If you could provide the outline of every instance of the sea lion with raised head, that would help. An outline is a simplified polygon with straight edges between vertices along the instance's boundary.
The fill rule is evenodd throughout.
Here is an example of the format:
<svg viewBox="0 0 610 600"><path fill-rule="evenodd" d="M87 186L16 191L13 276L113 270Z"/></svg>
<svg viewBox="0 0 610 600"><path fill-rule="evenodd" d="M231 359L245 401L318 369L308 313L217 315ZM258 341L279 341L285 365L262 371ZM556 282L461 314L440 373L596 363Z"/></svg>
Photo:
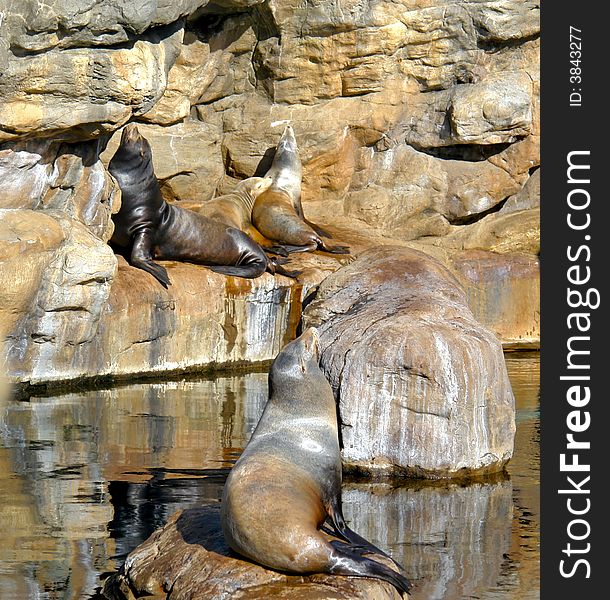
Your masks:
<svg viewBox="0 0 610 600"><path fill-rule="evenodd" d="M165 268L152 259L180 260L205 265L215 272L249 278L259 277L267 270L268 259L261 247L242 231L189 210L167 203L161 195L159 184L154 173L150 144L140 133L136 125L132 123L123 128L120 145L109 164L109 171L117 181L122 193L122 204L118 213L112 216L115 228L111 243L126 248L131 247L130 264L151 273L165 288L171 283Z"/></svg>
<svg viewBox="0 0 610 600"><path fill-rule="evenodd" d="M256 199L252 213L252 222L263 236L283 246L288 252L301 252L319 249L332 253L343 254L349 253L349 247L340 245L330 245L322 239L320 229L312 223L306 220L303 211L301 201L302 165L293 129L290 125L287 125L279 141L271 166L265 175L273 180L271 186Z"/></svg>
<svg viewBox="0 0 610 600"><path fill-rule="evenodd" d="M180 206L198 213L206 217L242 231L259 244L266 253L277 254L284 256L289 255L280 247L273 247L254 227L251 220L252 209L256 198L272 184L272 178L251 177L240 181L231 192L217 197L203 203L181 202ZM281 266L286 260L275 257L268 257L267 271L295 278L302 272L293 270L288 270Z"/></svg>
<svg viewBox="0 0 610 600"><path fill-rule="evenodd" d="M310 327L298 338L284 347L273 362L269 377L270 394L261 418L249 442L231 471L224 487L221 509L221 523L227 543L235 552L273 569L294 573L329 573L382 579L391 583L401 592L408 592L411 584L403 575L389 567L364 555L368 553L385 554L346 526L341 510L341 491L342 473L335 402L332 390L319 366L319 343L317 331ZM333 527L335 539L329 536L322 528L327 518Z"/></svg>

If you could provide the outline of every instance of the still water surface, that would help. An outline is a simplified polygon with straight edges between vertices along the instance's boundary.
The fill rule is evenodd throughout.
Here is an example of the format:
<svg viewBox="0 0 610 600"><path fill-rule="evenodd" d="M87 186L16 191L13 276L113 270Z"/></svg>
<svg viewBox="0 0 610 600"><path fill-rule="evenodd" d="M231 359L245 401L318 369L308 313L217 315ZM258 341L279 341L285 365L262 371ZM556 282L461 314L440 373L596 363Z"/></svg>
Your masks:
<svg viewBox="0 0 610 600"><path fill-rule="evenodd" d="M179 509L218 502L226 475L250 436L267 397L266 374L253 373L231 377L131 385L0 404L0 599L94 599L104 577L119 568L127 554ZM539 598L539 361L537 352L505 355L517 403L516 453L506 475L467 485L412 482L400 487L345 482L343 492L344 513L352 528L392 554L402 564L415 585L412 600L533 600Z"/></svg>

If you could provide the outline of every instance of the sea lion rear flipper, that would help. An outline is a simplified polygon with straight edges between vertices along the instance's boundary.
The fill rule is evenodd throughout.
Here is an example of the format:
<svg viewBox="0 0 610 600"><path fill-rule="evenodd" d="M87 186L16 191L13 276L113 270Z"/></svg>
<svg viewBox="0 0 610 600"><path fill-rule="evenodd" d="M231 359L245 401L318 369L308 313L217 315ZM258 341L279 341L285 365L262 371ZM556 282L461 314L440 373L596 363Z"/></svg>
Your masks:
<svg viewBox="0 0 610 600"><path fill-rule="evenodd" d="M300 274L301 276L302 271L298 270L288 270L284 268L281 266L277 265L275 268L275 273L291 278L296 279Z"/></svg>
<svg viewBox="0 0 610 600"><path fill-rule="evenodd" d="M318 245L321 250L331 253L336 254L350 254L350 250L349 246L339 245L329 245L320 240Z"/></svg>
<svg viewBox="0 0 610 600"><path fill-rule="evenodd" d="M315 242L310 243L310 244L302 246L283 244L280 246L288 253L298 253L317 250L316 249L319 243Z"/></svg>
<svg viewBox="0 0 610 600"><path fill-rule="evenodd" d="M329 543L333 549L330 557L331 561L330 573L351 576L369 577L384 580L392 584L398 590L403 593L408 593L412 586L409 580L401 574L381 563L366 557L361 556L357 551L350 551L346 544L334 541Z"/></svg>
<svg viewBox="0 0 610 600"><path fill-rule="evenodd" d="M322 228L316 224L303 217L302 216L302 220L314 230L318 235L331 239L333 239L333 235L331 234L326 230Z"/></svg>
<svg viewBox="0 0 610 600"><path fill-rule="evenodd" d="M399 564L390 556L385 552L349 528L345 520L340 507L331 507L328 511L330 521L336 534L341 538L353 546L353 550L362 549L367 552L381 555L389 559L399 568L401 568Z"/></svg>
<svg viewBox="0 0 610 600"><path fill-rule="evenodd" d="M152 243L150 237L150 232L147 230L142 230L135 235L129 262L134 267L139 268L151 274L167 289L171 283L166 269L152 260Z"/></svg>
<svg viewBox="0 0 610 600"><path fill-rule="evenodd" d="M284 257L287 257L289 253L283 246L279 245L268 246L262 245L263 250L268 253L273 254Z"/></svg>
<svg viewBox="0 0 610 600"><path fill-rule="evenodd" d="M205 265L211 270L218 273L226 275L235 276L251 279L256 278L263 274L265 270L261 271L260 267L257 263L252 265L238 266L213 265L215 266Z"/></svg>

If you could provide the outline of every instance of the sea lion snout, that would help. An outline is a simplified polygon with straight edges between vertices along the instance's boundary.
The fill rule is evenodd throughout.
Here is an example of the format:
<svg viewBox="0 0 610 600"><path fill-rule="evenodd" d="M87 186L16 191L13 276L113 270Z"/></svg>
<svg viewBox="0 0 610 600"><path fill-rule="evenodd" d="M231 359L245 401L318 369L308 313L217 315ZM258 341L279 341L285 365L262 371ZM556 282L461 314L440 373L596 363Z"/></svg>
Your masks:
<svg viewBox="0 0 610 600"><path fill-rule="evenodd" d="M319 334L316 328L310 326L301 336L301 340L303 344L305 351L317 362L319 361L320 349L320 341Z"/></svg>
<svg viewBox="0 0 610 600"><path fill-rule="evenodd" d="M141 141L142 137L139 131L136 123L130 123L124 127L121 137L121 145L128 144Z"/></svg>
<svg viewBox="0 0 610 600"><path fill-rule="evenodd" d="M278 150L282 149L287 149L291 150L295 152L298 150L295 136L294 131L291 125L287 125L281 137L277 146Z"/></svg>

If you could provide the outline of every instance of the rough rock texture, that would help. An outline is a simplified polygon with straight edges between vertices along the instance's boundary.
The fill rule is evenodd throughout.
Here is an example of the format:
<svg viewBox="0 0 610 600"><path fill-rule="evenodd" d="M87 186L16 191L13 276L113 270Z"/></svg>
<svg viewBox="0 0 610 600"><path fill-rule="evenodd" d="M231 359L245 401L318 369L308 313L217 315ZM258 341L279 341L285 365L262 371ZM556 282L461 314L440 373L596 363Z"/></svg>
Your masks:
<svg viewBox="0 0 610 600"><path fill-rule="evenodd" d="M87 255L65 244L66 252L72 251L72 258L62 253L51 252L40 290L31 291L37 310L31 313L19 297L13 303L26 312L9 336L8 357L8 376L15 381L37 384L103 376L125 377L131 375L235 366L272 360L286 342L295 337L303 299L309 287L287 278L266 274L254 280L223 276L200 266L164 261L173 284L166 291L146 272L129 266L121 256L118 261L118 270L110 287L114 270L103 273L108 278L104 286L99 285L100 273L88 273L86 279L78 270L71 287L55 298L52 293L57 278L66 278L66 264L78 262L78 258ZM100 244L108 264L115 268L116 258L108 246ZM88 252L101 249L94 245ZM95 294L94 301L86 293Z"/></svg>
<svg viewBox="0 0 610 600"><path fill-rule="evenodd" d="M13 379L15 371L31 374L32 379L48 379L49 367L58 357L57 347L61 349L61 358L67 364L73 364L84 345L92 342L97 333L97 323L106 307L117 264L116 256L107 245L93 235L84 225L65 216L61 211L0 210L0 279L5 282L0 293L0 326L7 334L7 374Z"/></svg>
<svg viewBox="0 0 610 600"><path fill-rule="evenodd" d="M411 475L433 477L453 476L501 469L512 455L514 432L514 401L500 342L491 332L477 322L468 308L465 295L455 280L441 264L424 254L413 250L388 247L365 252L353 263L330 276L321 284L316 298L305 310L303 324L317 326L320 332L322 352L321 365L335 391L339 403L344 463L350 470L376 475Z"/></svg>
<svg viewBox="0 0 610 600"><path fill-rule="evenodd" d="M32 140L7 144L0 152L0 180L4 186L0 208L43 210L54 210L71 217L84 225L97 237L106 243L112 235L113 229L111 214L117 212L120 206L120 189L99 160L99 145L97 141L72 144L63 144L45 140L36 141Z"/></svg>
<svg viewBox="0 0 610 600"><path fill-rule="evenodd" d="M297 0L160 0L0 1L0 208L41 212L61 224L62 235L85 245L81 224L96 238L81 255L83 273L96 273L104 252L95 250L112 235L111 214L119 209L120 193L104 168L118 142L120 126L137 119L153 147L155 166L166 199L203 202L230 189L236 180L266 171L285 122L292 122L303 159L303 204L307 217L329 228L338 240L349 243L355 256L372 246L409 243L440 258L470 289L467 294L478 317L508 343L536 343L537 255L539 248L539 2L531 0L352 0L308 2ZM19 377L29 379L27 368L35 369L38 378L96 376L98 366L106 373L120 363L127 374L184 364L185 356L160 360L156 353L119 352L89 343L101 324L98 307L82 308L80 301L74 304L88 323L86 338L62 357L62 345L46 346L47 363L25 362ZM26 322L15 317L33 311L29 325L40 320L41 305L28 304L40 296L61 307L72 293L47 283L41 266L59 261L61 241L54 251L49 240L29 246L25 255L37 268L10 270L15 261L0 265L4 295L23 285L29 289L19 310L2 310L10 338L20 340L23 356L32 356L36 330L16 329ZM125 293L124 284L112 284L116 264L84 284L91 298L116 298ZM298 259L310 268L298 283L313 286L340 263L322 256ZM177 350L178 338L156 335L145 321L132 340L173 340L167 348L155 347L164 357ZM136 287L126 301L133 315L138 315ZM224 295L224 280L217 279L209 295ZM494 306L495 280L502 289L502 304ZM138 356L142 363L126 366L123 356ZM506 314L512 304L523 314L510 320ZM192 307L191 300L178 295L172 301ZM464 262L466 255L482 262L471 267ZM285 283L280 277L274 291L281 295ZM30 235L46 239L36 224ZM237 360L235 352L211 353ZM190 280L176 286L192 292ZM93 346L101 357L84 356ZM147 315L157 311L152 297ZM76 368L65 366L73 353ZM481 271L477 281L464 274ZM51 239L58 226L48 225ZM68 334L67 343L82 339Z"/></svg>
<svg viewBox="0 0 610 600"><path fill-rule="evenodd" d="M305 600L399 600L400 596L391 585L377 580L339 576L315 575L305 577L284 575L235 557L230 552L224 541L220 527L219 509L215 506L180 511L171 517L166 526L156 532L128 556L121 571L106 581L103 594L110 600L133 600L141 597L165 598L169 600L257 600L298 598Z"/></svg>

